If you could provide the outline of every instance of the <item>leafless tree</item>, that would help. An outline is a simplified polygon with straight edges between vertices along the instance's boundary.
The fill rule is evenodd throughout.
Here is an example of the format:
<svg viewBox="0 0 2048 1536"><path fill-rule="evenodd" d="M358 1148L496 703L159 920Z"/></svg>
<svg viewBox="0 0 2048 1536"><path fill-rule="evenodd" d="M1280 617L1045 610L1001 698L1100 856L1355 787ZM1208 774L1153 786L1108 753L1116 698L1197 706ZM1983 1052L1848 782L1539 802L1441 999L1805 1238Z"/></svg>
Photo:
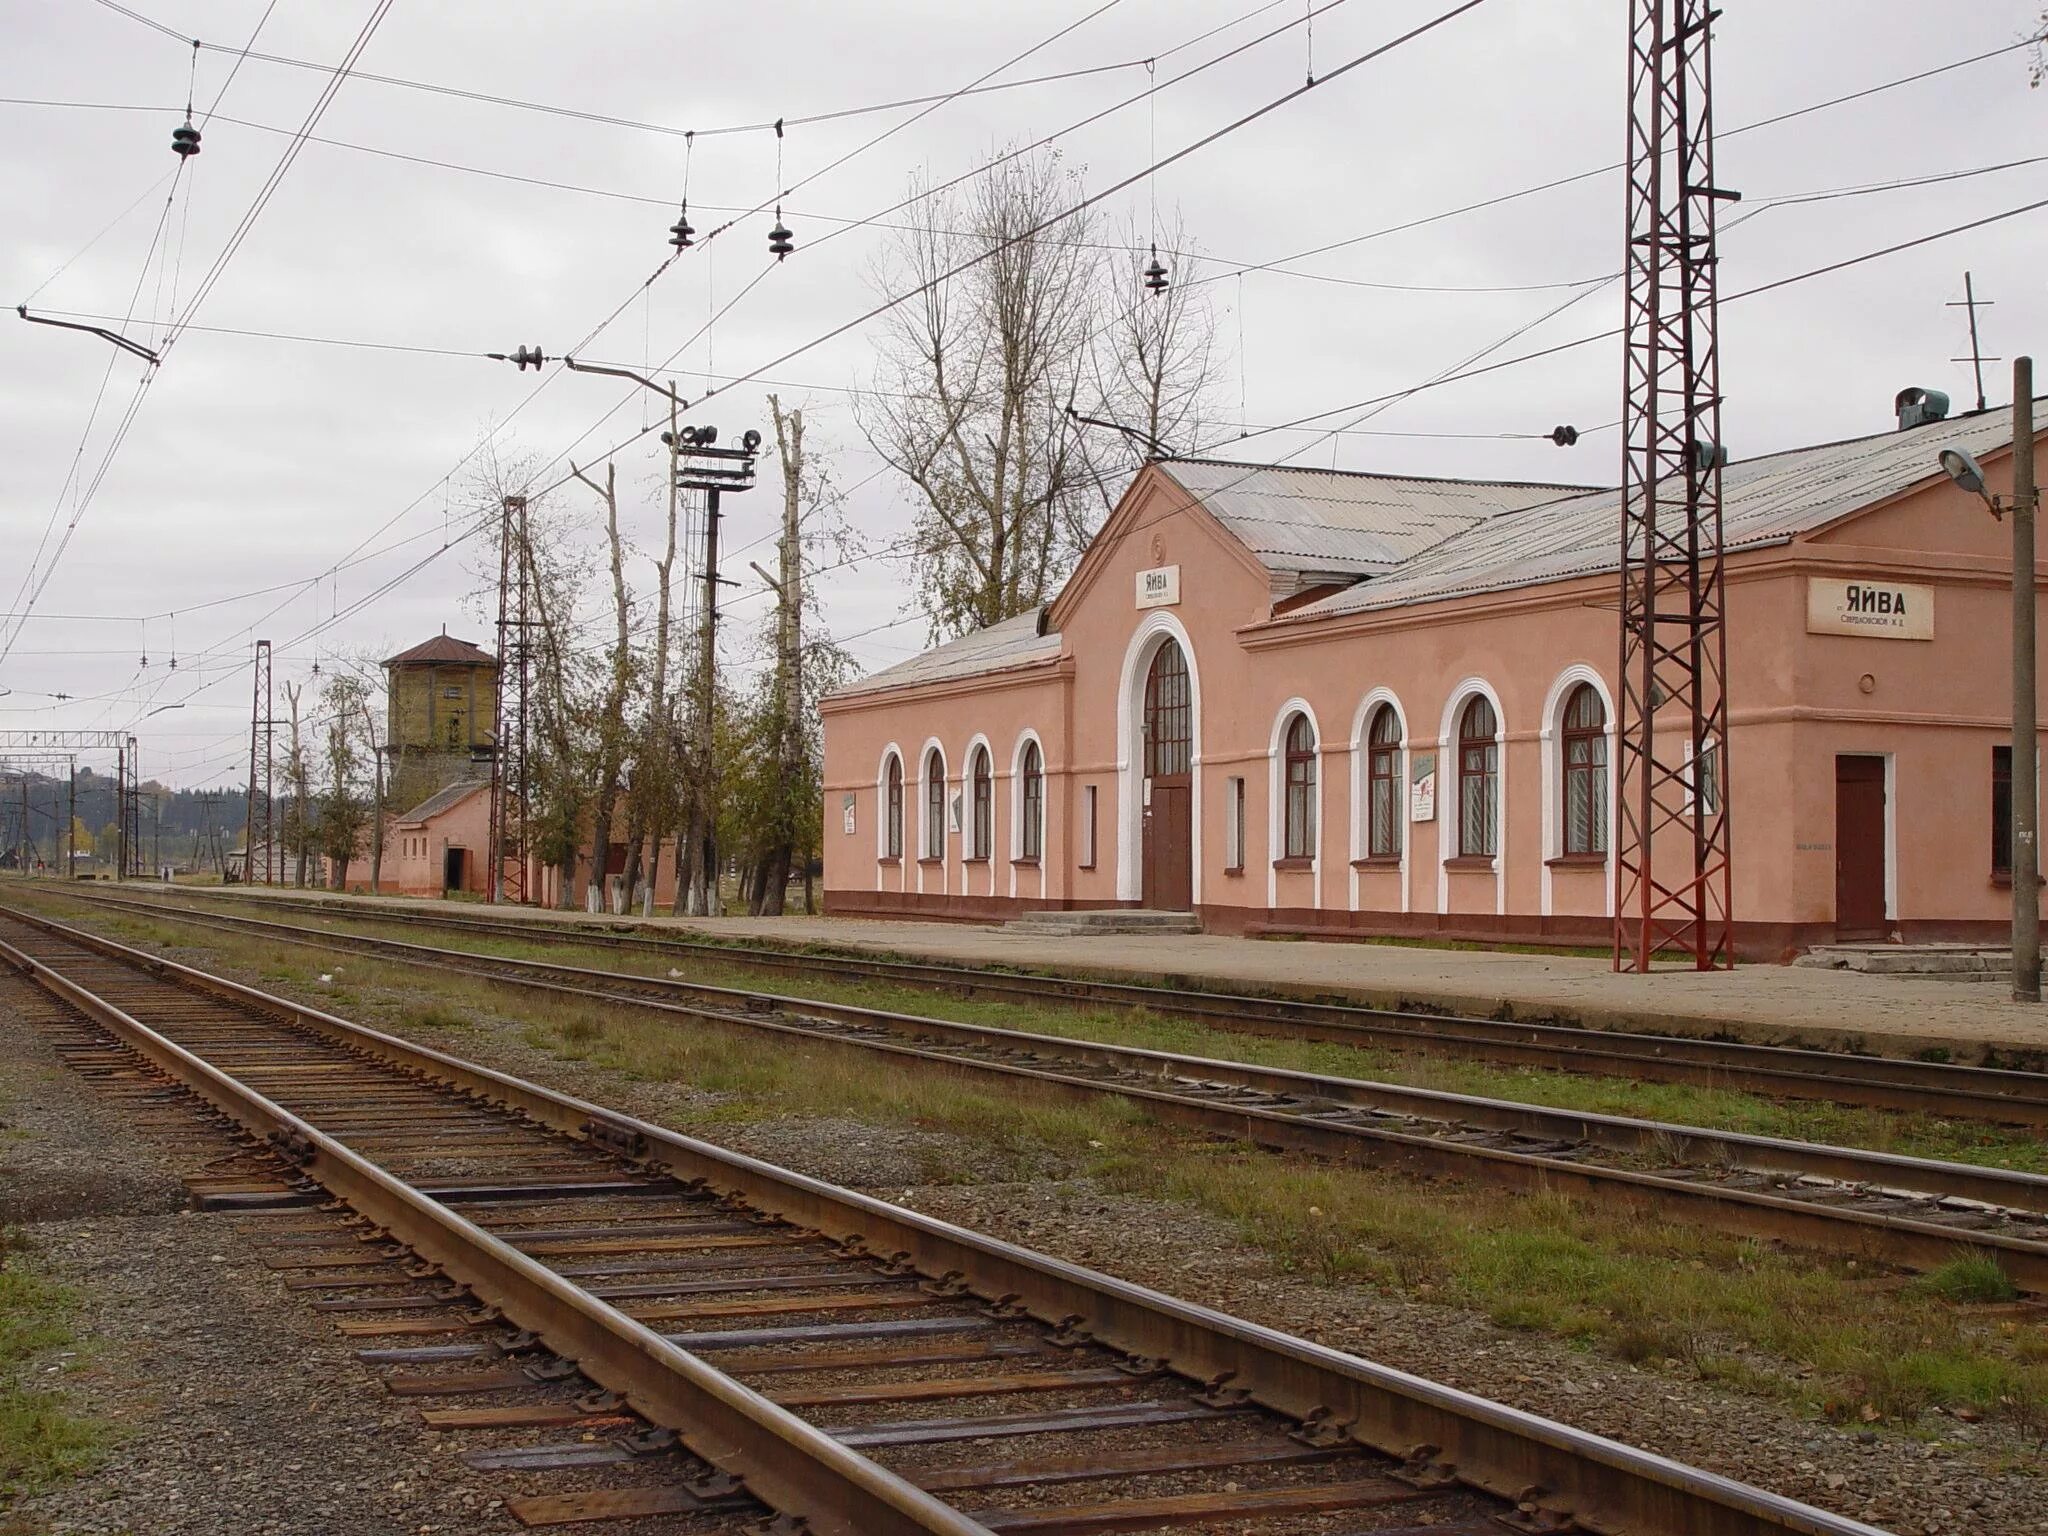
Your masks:
<svg viewBox="0 0 2048 1536"><path fill-rule="evenodd" d="M625 557L618 516L615 464L607 463L602 486L572 464L572 475L598 495L605 508L615 636L608 654L601 690L587 730L594 748L592 804L592 875L600 900L604 899L614 816L630 741L628 704L635 673L632 643L632 602L625 578Z"/></svg>
<svg viewBox="0 0 2048 1536"><path fill-rule="evenodd" d="M668 690L673 592L672 577L676 553L680 503L672 451L665 468L666 536L662 558L656 563L656 614L646 663L647 693L633 748L633 763L628 793L628 860L624 880L629 900L640 901L643 876L643 848L653 830L652 846L644 856L644 883L649 896L658 882L662 830L675 824L675 749L677 726ZM679 428L674 404L670 408L670 441Z"/></svg>
<svg viewBox="0 0 2048 1536"><path fill-rule="evenodd" d="M310 773L303 735L301 700L304 685L287 681L283 685L289 712L289 726L286 777L291 793L291 800L283 820L284 841L296 858L294 884L302 889L307 883L308 865L315 839L315 815L310 792Z"/></svg>
<svg viewBox="0 0 2048 1536"><path fill-rule="evenodd" d="M1055 217L1074 197L1079 177L1052 151L1004 160L962 187L923 197L873 277L888 294L916 290L918 296L891 312L877 342L880 358L873 391L860 401L861 423L869 443L916 488L918 502L913 547L920 599L935 635L963 632L1024 612L1044 599L1078 546L1089 496L1088 471L1069 412L1085 386L1098 283L1091 222L1085 214Z"/></svg>
<svg viewBox="0 0 2048 1536"><path fill-rule="evenodd" d="M1216 323L1208 284L1199 282L1200 266L1183 222L1176 214L1153 235L1141 235L1135 220L1126 222L1121 239L1128 252L1105 263L1103 320L1094 337L1090 357L1094 404L1090 414L1124 428L1122 435L1100 430L1090 440L1097 486L1105 508L1114 505L1129 477L1148 458L1188 451L1220 414L1218 400L1226 359L1216 342ZM1163 248L1170 279L1162 291L1145 286L1143 268Z"/></svg>

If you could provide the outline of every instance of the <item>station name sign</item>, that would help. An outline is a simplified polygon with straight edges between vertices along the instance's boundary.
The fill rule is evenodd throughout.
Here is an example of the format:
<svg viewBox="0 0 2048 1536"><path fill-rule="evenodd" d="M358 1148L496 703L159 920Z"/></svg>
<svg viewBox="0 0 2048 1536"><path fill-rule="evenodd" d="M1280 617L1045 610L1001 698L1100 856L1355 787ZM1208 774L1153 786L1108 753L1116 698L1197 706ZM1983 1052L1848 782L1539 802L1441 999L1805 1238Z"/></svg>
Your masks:
<svg viewBox="0 0 2048 1536"><path fill-rule="evenodd" d="M1930 586L1871 579L1808 578L1806 629L1808 633L1864 636L1883 639L1932 640L1934 633L1934 589Z"/></svg>
<svg viewBox="0 0 2048 1536"><path fill-rule="evenodd" d="M1139 609L1178 605L1180 598L1180 567L1176 564L1142 570L1136 573L1135 606Z"/></svg>

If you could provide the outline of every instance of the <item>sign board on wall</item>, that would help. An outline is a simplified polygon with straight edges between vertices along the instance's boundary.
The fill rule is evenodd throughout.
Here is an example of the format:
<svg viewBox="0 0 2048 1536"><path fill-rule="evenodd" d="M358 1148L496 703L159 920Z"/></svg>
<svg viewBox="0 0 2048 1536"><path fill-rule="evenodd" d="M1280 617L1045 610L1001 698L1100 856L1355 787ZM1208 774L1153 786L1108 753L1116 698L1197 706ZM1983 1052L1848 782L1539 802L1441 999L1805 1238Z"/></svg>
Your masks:
<svg viewBox="0 0 2048 1536"><path fill-rule="evenodd" d="M1177 605L1180 600L1180 567L1176 564L1139 571L1136 575L1136 607L1140 609Z"/></svg>
<svg viewBox="0 0 2048 1536"><path fill-rule="evenodd" d="M1436 755L1432 753L1414 753L1411 758L1411 821L1419 823L1434 821L1436 812Z"/></svg>
<svg viewBox="0 0 2048 1536"><path fill-rule="evenodd" d="M1854 635L1885 639L1932 640L1934 633L1934 588L1928 586L1865 578L1845 579L1809 577L1806 628L1808 633Z"/></svg>
<svg viewBox="0 0 2048 1536"><path fill-rule="evenodd" d="M852 793L843 795L843 835L853 835L856 830L856 798Z"/></svg>

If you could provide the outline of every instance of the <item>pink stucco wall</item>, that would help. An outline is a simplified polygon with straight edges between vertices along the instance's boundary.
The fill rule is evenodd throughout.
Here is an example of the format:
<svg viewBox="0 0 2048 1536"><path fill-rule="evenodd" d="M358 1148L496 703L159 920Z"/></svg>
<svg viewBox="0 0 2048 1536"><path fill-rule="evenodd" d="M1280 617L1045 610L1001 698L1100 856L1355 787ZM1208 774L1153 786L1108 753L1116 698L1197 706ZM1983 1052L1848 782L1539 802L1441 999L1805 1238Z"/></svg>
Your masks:
<svg viewBox="0 0 2048 1536"><path fill-rule="evenodd" d="M1149 654L1170 633L1187 651L1195 694L1195 903L1207 927L1544 938L1603 943L1613 905L1613 861L1561 864L1559 714L1573 681L1595 681L1614 720L1617 623L1612 575L1343 617L1273 618L1266 571L1163 472L1141 475L1050 614L1061 654L997 673L836 697L825 705L825 885L828 910L989 917L1034 908L1133 904L1139 899L1136 717ZM2010 908L1991 872L1991 752L2009 730L2009 535L1975 501L1944 484L1925 486L1784 545L1730 557L1728 587L1734 907L1745 950L1770 955L1832 934L1836 917L1835 756L1878 755L1887 761L1886 919L1907 936L1993 933ZM1408 825L1398 867L1361 867L1365 717L1381 698L1399 707L1406 751L1439 754L1437 819ZM1489 870L1448 867L1455 820L1456 713L1475 689L1495 699L1502 735L1500 853ZM1936 588L1935 633L1926 641L1806 633L1807 581L1811 577L1884 578ZM1280 724L1297 707L1310 712L1318 735L1319 843L1310 869L1274 868ZM971 864L951 813L975 742L988 742L996 771L994 859ZM1041 742L1046 768L1046 854L1035 868L1014 859L1018 745L1028 731ZM905 851L901 862L880 858L881 776L890 750L905 764ZM944 752L948 813L943 848L923 849L922 763L932 744ZM1224 869L1226 779L1245 778L1246 857L1241 873ZM1136 573L1170 563L1181 567L1181 601L1167 608L1135 608ZM1087 787L1097 790L1097 859L1082 867Z"/></svg>
<svg viewBox="0 0 2048 1536"><path fill-rule="evenodd" d="M489 856L489 791L484 787L424 823L394 819L386 828L380 890L411 896L438 896L445 890L445 854L450 847L465 851L461 890L480 893L488 889L486 864ZM368 877L367 858L350 873Z"/></svg>

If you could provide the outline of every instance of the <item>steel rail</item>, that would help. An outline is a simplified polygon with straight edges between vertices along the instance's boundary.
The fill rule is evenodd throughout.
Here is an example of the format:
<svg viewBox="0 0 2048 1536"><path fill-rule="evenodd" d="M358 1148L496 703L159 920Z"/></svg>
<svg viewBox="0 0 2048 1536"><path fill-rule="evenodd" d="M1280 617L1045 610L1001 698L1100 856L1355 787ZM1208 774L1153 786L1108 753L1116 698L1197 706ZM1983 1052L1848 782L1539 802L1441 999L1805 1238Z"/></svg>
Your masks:
<svg viewBox="0 0 2048 1536"><path fill-rule="evenodd" d="M987 1529L608 1305L358 1154L343 1143L1 938L0 958L101 1026L246 1130L286 1152L305 1174L539 1339L596 1383L618 1394L647 1421L670 1429L701 1458L740 1479L763 1503L807 1520L814 1529L854 1536L884 1532L910 1536L988 1536ZM161 976L197 975L129 950L115 957ZM592 1106L581 1125L557 1127L581 1136L591 1118L616 1125L615 1117Z"/></svg>
<svg viewBox="0 0 2048 1536"><path fill-rule="evenodd" d="M1225 1385L1335 1443L1354 1442L1400 1458L1418 1475L1448 1478L1516 1503L1528 1530L1579 1528L1619 1536L1882 1536L1874 1527L1634 1448L846 1190L87 932L16 912L32 926L186 988L318 1034L457 1091L486 1098L547 1127L581 1138L593 1124L640 1149L637 1161L742 1200L773 1217L879 1252L899 1254L926 1276L947 1277L1074 1337L1165 1362L1175 1374ZM423 1237L446 1246L458 1264L496 1242L443 1208L422 1212L348 1149L307 1127L316 1177L335 1171L405 1221L424 1218ZM139 1023L66 981L67 995L181 1077L192 1074L241 1110L282 1130L292 1117ZM509 1250L473 1267L484 1281L523 1279L523 1256ZM740 1399L709 1398L715 1413L768 1404L735 1383ZM706 1366L650 1334L636 1345L672 1351L671 1367ZM874 1525L861 1530L981 1529L956 1514L954 1527ZM50 968L29 960L32 972L62 981Z"/></svg>
<svg viewBox="0 0 2048 1536"><path fill-rule="evenodd" d="M1474 1176L1524 1191L1562 1191L1667 1217L1685 1215L1732 1234L1779 1240L1910 1269L1931 1270L1969 1248L1995 1257L2016 1286L2048 1293L2048 1240L1760 1190L1734 1188L1652 1171L1584 1163L1548 1153L1449 1140L1414 1129L1329 1120L1316 1114L1214 1099L1189 1090L1199 1083L1218 1083L1284 1099L1302 1099L1651 1155L1686 1153L1702 1166L1737 1166L1775 1175L1967 1201L2000 1210L2048 1213L2048 1178L2037 1174L1575 1111L996 1028L661 978L495 956L217 914L180 914L186 923L344 953L359 953L584 1000L634 1005L711 1024L840 1045L1033 1083L1079 1101L1111 1096L1144 1105L1160 1119L1282 1150L1451 1177ZM880 1039L805 1025L805 1016L893 1036ZM933 1040L1004 1052L994 1059L929 1048ZM1070 1069L1077 1065L1118 1071L1123 1079L1107 1081ZM724 1007L679 1001L708 995Z"/></svg>
<svg viewBox="0 0 2048 1536"><path fill-rule="evenodd" d="M377 910L366 903L180 890L179 899L305 911L341 921L411 925L711 960L765 970L882 980L947 992L1074 1008L1117 1008L1185 1018L1229 1031L1480 1059L1493 1063L1692 1084L1778 1096L2048 1128L2048 1072L1922 1061L1848 1052L1489 1018L1305 998L1301 999L845 953L824 954L706 939L683 939L617 932L618 924L574 919L514 919L438 913L410 907ZM107 897L71 888L61 894L98 901ZM151 897L146 904L170 909L181 903Z"/></svg>

